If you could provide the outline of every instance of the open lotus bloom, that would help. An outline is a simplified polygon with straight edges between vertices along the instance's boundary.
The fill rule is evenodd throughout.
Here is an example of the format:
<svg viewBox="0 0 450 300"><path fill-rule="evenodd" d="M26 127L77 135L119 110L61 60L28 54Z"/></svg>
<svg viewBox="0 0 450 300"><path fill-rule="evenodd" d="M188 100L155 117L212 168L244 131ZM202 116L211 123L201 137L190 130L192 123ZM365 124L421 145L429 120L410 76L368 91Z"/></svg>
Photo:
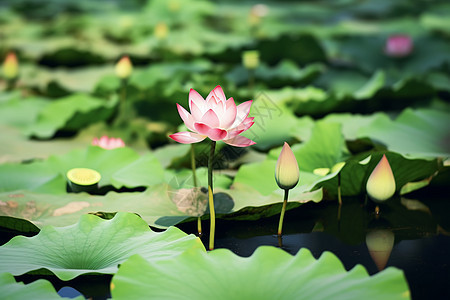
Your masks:
<svg viewBox="0 0 450 300"><path fill-rule="evenodd" d="M370 198L376 202L381 202L386 200L392 197L396 190L396 184L394 176L392 170L388 161L384 154L380 161L372 172L368 179L366 186L367 193L370 197Z"/></svg>
<svg viewBox="0 0 450 300"><path fill-rule="evenodd" d="M92 144L92 145L102 147L100 148L109 149L107 150L123 147L125 147L125 144L122 139L118 138L114 138L106 136L102 136L100 139L96 138L93 139Z"/></svg>
<svg viewBox="0 0 450 300"><path fill-rule="evenodd" d="M395 57L403 57L407 56L412 52L413 48L413 42L411 38L409 36L405 35L395 35L391 36L387 39L384 51L388 56Z"/></svg>
<svg viewBox="0 0 450 300"><path fill-rule="evenodd" d="M230 145L240 147L247 147L256 143L240 134L247 130L254 124L253 117L248 117L252 102L252 100L243 103L237 106L232 98L226 99L225 95L221 87L217 85L209 94L205 100L196 90L191 89L189 95L189 101L190 113L185 109L181 105L177 104L178 111L187 128L192 131L177 132L169 137L178 142L186 144L196 143L201 141L208 137L214 141L222 141Z"/></svg>

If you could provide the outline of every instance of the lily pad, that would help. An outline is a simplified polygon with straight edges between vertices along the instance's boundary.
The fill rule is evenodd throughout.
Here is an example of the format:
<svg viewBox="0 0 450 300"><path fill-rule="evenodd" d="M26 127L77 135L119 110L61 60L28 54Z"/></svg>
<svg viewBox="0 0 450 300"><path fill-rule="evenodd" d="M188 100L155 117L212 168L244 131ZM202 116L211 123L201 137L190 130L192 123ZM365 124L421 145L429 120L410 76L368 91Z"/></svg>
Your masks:
<svg viewBox="0 0 450 300"><path fill-rule="evenodd" d="M41 269L48 270L62 280L69 280L83 274L99 273L104 274L114 274L117 270L119 265L134 254L139 254L149 260L172 259L188 249L194 248L200 251L204 251L203 245L199 239L193 235L187 235L177 228L172 227L161 233L153 232L144 221L135 214L127 213L118 213L112 220L105 220L93 215L85 215L81 217L78 223L65 227L45 227L35 236L31 238L16 236L0 248L0 271L19 275L34 271L34 273L47 273Z"/></svg>
<svg viewBox="0 0 450 300"><path fill-rule="evenodd" d="M69 299L64 297L60 297L53 286L49 281L42 279L33 282L26 285L21 282L16 282L12 274L6 273L0 273L0 292L3 298L11 300L18 299L16 300L25 299L48 300L65 299ZM79 300L84 299L81 295L73 299Z"/></svg>
<svg viewBox="0 0 450 300"><path fill-rule="evenodd" d="M262 246L257 249L251 257L245 258L237 256L227 249L220 249L207 253L195 251L186 252L174 260L162 260L155 262L148 262L137 254L122 264L120 269L113 278L111 292L114 299L144 298L197 299L211 298L216 299L303 299L361 299L365 298L376 299L410 299L410 293L406 279L402 271L392 267L370 277L364 267L359 265L347 272L339 259L330 252L324 252L317 261L308 249L303 248L294 256L274 247Z"/></svg>
<svg viewBox="0 0 450 300"><path fill-rule="evenodd" d="M39 114L36 122L29 127L26 134L30 136L35 136L39 138L50 138L59 130L76 131L92 123L107 120L113 113L117 102L116 100L110 101L92 97L85 94L74 94L54 101L47 105Z"/></svg>
<svg viewBox="0 0 450 300"><path fill-rule="evenodd" d="M131 188L156 184L164 182L164 172L162 167L158 160L150 153L141 156L131 148L125 147L108 150L95 146L90 146L84 149L77 149L63 155L58 155L50 156L46 161L39 161L28 164L8 164L0 165L0 191L10 191L24 189L49 193L64 193L66 185L66 172L73 168L89 168L98 171L102 177L99 183L99 187L112 185L116 188L126 187Z"/></svg>
<svg viewBox="0 0 450 300"><path fill-rule="evenodd" d="M407 108L394 120L384 115L374 119L368 126L358 129L358 137L367 137L385 144L389 150L397 152L414 157L448 157L450 154L450 113L443 111L439 111L427 109L414 110Z"/></svg>
<svg viewBox="0 0 450 300"><path fill-rule="evenodd" d="M123 211L134 212L141 216L148 224L158 227L167 227L178 223L189 217L194 217L198 215L189 213L192 210L183 203L178 204L173 197L181 190L172 188L165 184L150 186L145 192L131 193L122 193L110 192L104 196L93 196L85 193L60 195L34 193L23 191L7 192L0 195L0 215L11 218L2 221L1 226L12 229L28 228L31 224L22 224L18 226L17 224L25 220L40 228L46 225L61 226L66 226L77 221L80 216L89 213L101 212L112 213ZM219 216L225 218L254 219L279 213L279 209L277 206L281 204L283 197L281 191L274 192L268 195L262 195L250 187L242 184L234 186L231 190L218 188L214 192L227 194L233 202L232 209ZM309 201L319 202L322 198L322 189L310 192L300 188L292 192L290 197L293 207ZM160 220L165 216L164 222ZM177 217L168 219L166 217Z"/></svg>

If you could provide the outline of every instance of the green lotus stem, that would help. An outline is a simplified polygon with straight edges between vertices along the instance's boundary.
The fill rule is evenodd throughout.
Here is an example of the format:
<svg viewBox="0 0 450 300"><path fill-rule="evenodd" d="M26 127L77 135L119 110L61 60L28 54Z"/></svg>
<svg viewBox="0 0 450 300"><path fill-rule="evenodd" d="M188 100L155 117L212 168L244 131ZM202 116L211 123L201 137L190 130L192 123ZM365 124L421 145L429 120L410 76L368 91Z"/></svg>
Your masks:
<svg viewBox="0 0 450 300"><path fill-rule="evenodd" d="M7 79L6 91L10 91L14 90L16 81L16 79L9 79L8 81Z"/></svg>
<svg viewBox="0 0 450 300"><path fill-rule="evenodd" d="M191 166L193 178L193 183L194 187L196 187L198 186L197 181L196 170L195 153L194 148L194 144L191 144L191 150L190 148L191 156ZM198 233L199 236L202 236L202 228L201 219L200 215L197 219L197 223Z"/></svg>
<svg viewBox="0 0 450 300"><path fill-rule="evenodd" d="M209 250L213 250L214 248L215 225L215 212L213 194L213 160L215 149L216 142L212 140L211 144L211 148L208 160L208 193L210 212L210 231Z"/></svg>
<svg viewBox="0 0 450 300"><path fill-rule="evenodd" d="M287 204L288 199L289 189L285 189L284 200L280 217L278 229L278 236L281 236L282 234L282 229L285 212Z"/></svg>
<svg viewBox="0 0 450 300"><path fill-rule="evenodd" d="M126 99L127 95L126 91L127 85L127 79L122 78L124 79L121 79L120 96L119 101L120 101L119 106L119 111L118 116L116 122L116 124L120 126L124 125L127 119Z"/></svg>
<svg viewBox="0 0 450 300"><path fill-rule="evenodd" d="M248 87L251 94L252 96L253 94L255 82L255 79L254 70L249 70Z"/></svg>

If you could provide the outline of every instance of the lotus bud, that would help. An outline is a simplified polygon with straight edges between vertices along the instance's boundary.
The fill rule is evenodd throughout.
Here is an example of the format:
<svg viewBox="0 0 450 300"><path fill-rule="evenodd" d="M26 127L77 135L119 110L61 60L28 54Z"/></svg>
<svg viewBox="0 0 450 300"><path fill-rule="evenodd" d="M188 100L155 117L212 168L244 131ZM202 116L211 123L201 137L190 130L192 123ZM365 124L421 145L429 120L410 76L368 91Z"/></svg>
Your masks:
<svg viewBox="0 0 450 300"><path fill-rule="evenodd" d="M2 67L3 74L6 79L11 80L15 79L18 75L18 61L16 56L14 52L9 52L6 57L3 64L3 69Z"/></svg>
<svg viewBox="0 0 450 300"><path fill-rule="evenodd" d="M412 52L413 48L413 42L411 38L407 35L393 35L388 38L386 42L385 48L384 50L385 54L391 57L398 57L398 58L407 56Z"/></svg>
<svg viewBox="0 0 450 300"><path fill-rule="evenodd" d="M262 18L263 18L268 14L269 10L269 8L264 4L256 4L251 8L248 21L249 21L250 25L254 26L259 24L260 23Z"/></svg>
<svg viewBox="0 0 450 300"><path fill-rule="evenodd" d="M381 202L386 200L393 196L396 190L396 185L394 176L389 163L385 155L384 154L380 161L372 172L367 182L366 187L367 193L370 197L370 198L376 202Z"/></svg>
<svg viewBox="0 0 450 300"><path fill-rule="evenodd" d="M169 32L169 29L166 23L162 22L159 22L154 29L154 33L155 37L159 40L162 40L166 38Z"/></svg>
<svg viewBox="0 0 450 300"><path fill-rule="evenodd" d="M288 144L285 142L277 161L275 172L275 178L278 185L281 189L288 190L294 188L297 184L299 180L299 169L297 161L294 154Z"/></svg>
<svg viewBox="0 0 450 300"><path fill-rule="evenodd" d="M249 50L251 51L247 51L243 52L242 60L245 67L245 68L250 69L255 69L258 67L259 63L259 52L255 50Z"/></svg>
<svg viewBox="0 0 450 300"><path fill-rule="evenodd" d="M133 68L130 58L127 56L123 56L118 62L115 67L116 74L119 78L123 79L127 79L131 75Z"/></svg>

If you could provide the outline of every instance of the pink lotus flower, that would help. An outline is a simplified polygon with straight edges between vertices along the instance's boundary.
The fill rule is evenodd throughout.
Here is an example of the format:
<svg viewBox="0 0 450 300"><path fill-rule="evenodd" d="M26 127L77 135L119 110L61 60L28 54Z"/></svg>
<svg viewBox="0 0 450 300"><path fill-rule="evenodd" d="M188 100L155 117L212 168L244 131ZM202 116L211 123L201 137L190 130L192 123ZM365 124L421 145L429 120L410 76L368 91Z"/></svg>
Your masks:
<svg viewBox="0 0 450 300"><path fill-rule="evenodd" d="M102 148L110 150L113 149L123 147L125 147L125 144L122 139L118 138L115 138L106 136L102 136L100 139L96 138L93 139L92 144L92 145L101 147Z"/></svg>
<svg viewBox="0 0 450 300"><path fill-rule="evenodd" d="M239 134L249 129L254 123L253 121L254 117L248 117L252 102L252 100L243 103L237 106L232 97L227 100L221 87L217 85L209 94L205 100L199 93L191 89L189 95L189 101L190 113L177 103L178 111L187 128L193 132L188 131L180 132L170 135L170 138L178 142L186 144L196 143L201 141L208 137L214 141L222 141L230 145L240 147L246 147L255 144L255 142Z"/></svg>
<svg viewBox="0 0 450 300"><path fill-rule="evenodd" d="M394 35L392 36L391 36L387 39L384 51L386 55L393 57L403 57L407 56L412 52L413 48L413 42L411 38L407 35Z"/></svg>

